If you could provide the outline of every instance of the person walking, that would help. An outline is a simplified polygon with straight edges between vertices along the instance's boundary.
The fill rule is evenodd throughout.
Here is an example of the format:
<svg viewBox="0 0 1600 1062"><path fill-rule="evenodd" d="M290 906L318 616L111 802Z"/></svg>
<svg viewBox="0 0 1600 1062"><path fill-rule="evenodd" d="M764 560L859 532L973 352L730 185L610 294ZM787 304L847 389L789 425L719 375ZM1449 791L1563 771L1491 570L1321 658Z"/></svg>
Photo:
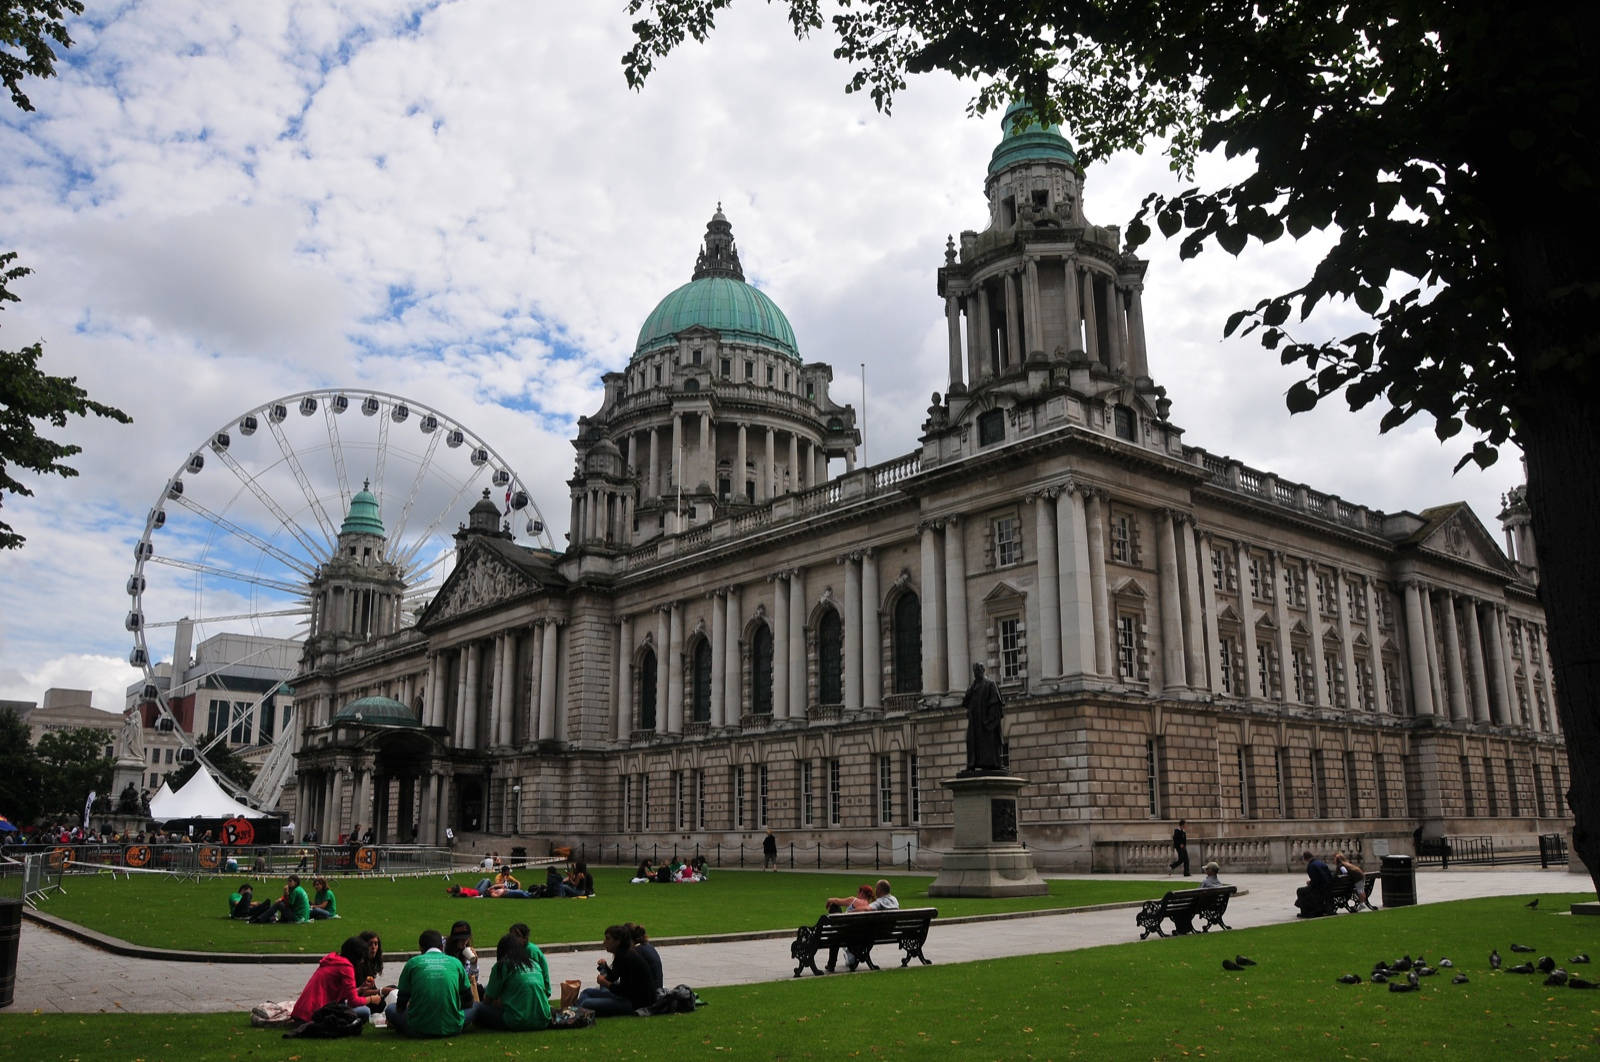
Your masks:
<svg viewBox="0 0 1600 1062"><path fill-rule="evenodd" d="M1189 877L1191 872L1188 853L1187 851L1186 820L1180 819L1173 832L1172 842L1176 857L1169 865L1169 871L1176 869L1181 863L1184 876Z"/></svg>
<svg viewBox="0 0 1600 1062"><path fill-rule="evenodd" d="M777 868L778 847L773 831L768 829L762 843L762 847L764 859L764 869L776 872Z"/></svg>

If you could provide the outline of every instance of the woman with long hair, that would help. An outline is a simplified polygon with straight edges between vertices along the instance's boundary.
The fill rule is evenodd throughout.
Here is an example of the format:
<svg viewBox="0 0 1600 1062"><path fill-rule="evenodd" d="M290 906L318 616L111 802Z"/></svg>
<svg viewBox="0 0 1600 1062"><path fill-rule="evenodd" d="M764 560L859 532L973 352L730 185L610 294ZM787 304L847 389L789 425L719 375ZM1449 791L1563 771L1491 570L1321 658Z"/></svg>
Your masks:
<svg viewBox="0 0 1600 1062"><path fill-rule="evenodd" d="M360 992L356 977L356 962L364 958L368 950L367 945L355 936L345 940L339 951L324 956L297 1000L291 1014L296 1023L308 1022L321 1007L332 1002L348 1003L364 1021L370 1020L371 1011L368 999Z"/></svg>
<svg viewBox="0 0 1600 1062"><path fill-rule="evenodd" d="M585 989L579 996L576 1005L593 1011L597 1017L630 1015L654 1002L654 983L648 964L632 947L632 932L624 925L614 925L605 929L603 947L611 956L611 963L597 962L598 973L596 986Z"/></svg>
<svg viewBox="0 0 1600 1062"><path fill-rule="evenodd" d="M472 931L469 923L464 920L457 920L452 926L444 948L444 953L458 959L466 969L473 991L474 1001L482 999L482 990L478 980L479 970L478 955L473 946Z"/></svg>
<svg viewBox="0 0 1600 1062"><path fill-rule="evenodd" d="M515 933L507 933L496 945L496 959L482 1000L475 1005L470 1017L472 1022L482 1027L515 1031L533 1031L546 1028L550 1022L549 982L548 969L541 952Z"/></svg>

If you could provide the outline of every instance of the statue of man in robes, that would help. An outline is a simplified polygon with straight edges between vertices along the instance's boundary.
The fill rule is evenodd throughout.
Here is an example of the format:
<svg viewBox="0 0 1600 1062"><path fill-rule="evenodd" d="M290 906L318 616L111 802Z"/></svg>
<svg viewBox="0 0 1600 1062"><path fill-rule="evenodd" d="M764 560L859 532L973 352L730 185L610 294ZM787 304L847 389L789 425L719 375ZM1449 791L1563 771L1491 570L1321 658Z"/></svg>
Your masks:
<svg viewBox="0 0 1600 1062"><path fill-rule="evenodd" d="M967 714L967 768L965 773L997 772L1001 770L1002 741L1001 730L1003 707L998 688L994 681L986 677L983 664L973 664L973 681L966 692L963 703Z"/></svg>
<svg viewBox="0 0 1600 1062"><path fill-rule="evenodd" d="M143 736L143 719L141 711L137 708L129 708L124 713L124 722L115 747L116 758L120 760L144 762L145 754Z"/></svg>

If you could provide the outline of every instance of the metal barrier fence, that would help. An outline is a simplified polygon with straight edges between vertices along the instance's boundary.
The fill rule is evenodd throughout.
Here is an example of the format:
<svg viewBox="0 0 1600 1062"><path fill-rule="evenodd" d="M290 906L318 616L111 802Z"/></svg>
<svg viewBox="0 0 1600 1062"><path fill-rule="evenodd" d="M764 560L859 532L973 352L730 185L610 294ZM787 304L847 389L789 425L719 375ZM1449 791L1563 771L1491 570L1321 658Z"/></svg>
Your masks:
<svg viewBox="0 0 1600 1062"><path fill-rule="evenodd" d="M1537 837L1537 847L1496 845L1493 836L1424 838L1418 848L1416 861L1419 866L1435 866L1447 870L1452 862L1464 865L1499 865L1538 864L1543 868L1566 865L1567 849L1565 838L1560 834L1544 834Z"/></svg>
<svg viewBox="0 0 1600 1062"><path fill-rule="evenodd" d="M619 843L591 846L583 843L569 850L575 861L638 866L646 857L655 865L663 861L687 863L702 857L713 867L733 869L764 866L765 858L760 844L713 845L651 842L646 844L636 842L630 845ZM851 844L847 841L839 845L802 846L792 842L780 848L778 863L790 869L806 868L819 869L914 869L918 853L933 851L917 845L892 846L880 842Z"/></svg>
<svg viewBox="0 0 1600 1062"><path fill-rule="evenodd" d="M38 867L58 883L62 875L93 874L105 871L162 872L181 878L194 879L217 874L252 874L274 878L292 874L401 876L450 872L453 868L451 854L448 848L427 846L379 846L255 845L230 847L213 844L132 844L78 844L58 845L25 855L26 867Z"/></svg>

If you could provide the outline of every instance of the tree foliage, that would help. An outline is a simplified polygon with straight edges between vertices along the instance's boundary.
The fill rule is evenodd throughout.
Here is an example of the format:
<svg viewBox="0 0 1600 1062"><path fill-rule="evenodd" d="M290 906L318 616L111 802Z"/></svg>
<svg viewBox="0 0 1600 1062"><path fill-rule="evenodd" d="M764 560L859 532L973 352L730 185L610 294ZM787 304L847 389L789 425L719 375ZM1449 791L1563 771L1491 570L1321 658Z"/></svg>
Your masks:
<svg viewBox="0 0 1600 1062"><path fill-rule="evenodd" d="M82 14L83 4L78 0L0 0L0 77L16 106L23 111L33 111L32 103L20 87L24 77L48 78L53 75L56 56L52 42L64 49L73 44L64 24L66 16Z"/></svg>
<svg viewBox="0 0 1600 1062"><path fill-rule="evenodd" d="M35 747L41 771L41 802L44 813L76 821L81 814L87 795L93 790L102 798L114 796L109 791L112 779L113 759L105 753L110 738L107 731L91 728L71 728L43 733Z"/></svg>
<svg viewBox="0 0 1600 1062"><path fill-rule="evenodd" d="M232 781L241 788L248 789L254 781L256 769L242 759L224 742L220 742L204 754L214 770ZM167 783L172 790L176 791L192 778L199 768L199 760L192 760L168 776ZM196 741L199 747L204 748L213 740L213 735L207 734Z"/></svg>
<svg viewBox="0 0 1600 1062"><path fill-rule="evenodd" d="M40 761L30 739L30 727L10 708L0 709L0 812L18 826L34 823L42 808L40 789L41 771Z"/></svg>

